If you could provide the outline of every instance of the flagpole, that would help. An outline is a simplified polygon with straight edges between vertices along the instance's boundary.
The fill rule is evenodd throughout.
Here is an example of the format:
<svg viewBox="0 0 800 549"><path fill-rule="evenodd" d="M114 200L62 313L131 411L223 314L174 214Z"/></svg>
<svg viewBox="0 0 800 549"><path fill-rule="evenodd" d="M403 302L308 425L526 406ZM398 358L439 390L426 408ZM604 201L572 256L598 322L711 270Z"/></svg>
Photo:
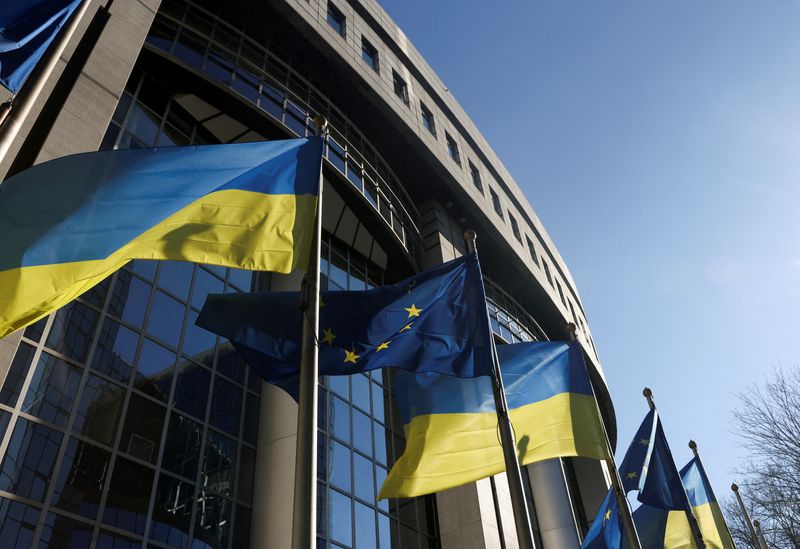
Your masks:
<svg viewBox="0 0 800 549"><path fill-rule="evenodd" d="M302 332L297 429L294 495L293 506L292 549L313 549L316 545L317 481L317 428L318 406L318 343L320 271L323 183L321 161L315 224L307 273L302 283L301 296ZM315 120L317 136L323 136L328 122L319 115Z"/></svg>
<svg viewBox="0 0 800 549"><path fill-rule="evenodd" d="M26 118L57 64L59 59L76 30L89 7L91 0L83 0L81 4L75 11L58 34L59 35L47 49L45 58L40 60L41 66L36 67L18 93L0 107L0 165L4 161L12 143L19 133Z"/></svg>
<svg viewBox="0 0 800 549"><path fill-rule="evenodd" d="M494 369L492 379L492 386L498 421L498 425L505 462L508 483L519 547L523 549L535 549L529 510L525 494L520 466L516 450L516 439L510 419L506 397L494 337L490 328L489 333ZM477 236L474 230L468 230L463 234L468 252L477 254L476 240ZM488 309L486 313L488 319Z"/></svg>
<svg viewBox="0 0 800 549"><path fill-rule="evenodd" d="M731 486L731 489L735 494L743 516L747 525L752 539L754 544L758 547L761 545L757 534L755 530L753 522L751 520L749 513L744 505L743 500L739 492L739 488L737 484L733 483Z"/></svg>
<svg viewBox="0 0 800 549"><path fill-rule="evenodd" d="M597 414L600 422L606 446L606 452L607 456L606 463L609 469L612 486L614 490L618 508L621 515L626 536L630 549L642 549L633 518L630 504L626 496L619 473L614 460L614 455L609 437L601 412L596 394L594 390L594 386L590 379L590 384ZM577 341L577 326L571 322L567 324L567 331L571 341Z"/></svg>
<svg viewBox="0 0 800 549"><path fill-rule="evenodd" d="M759 546L763 549L767 549L767 545L761 528L760 523L757 519L754 519L753 522L758 538Z"/></svg>
<svg viewBox="0 0 800 549"><path fill-rule="evenodd" d="M693 440L690 440L688 444L698 462L698 463L702 470L705 476L705 470L701 459L699 455L697 443ZM724 517L722 517L726 532L731 542L733 541L727 522ZM709 487L712 492L713 495L713 488ZM762 549L766 549L766 545L765 547Z"/></svg>
<svg viewBox="0 0 800 549"><path fill-rule="evenodd" d="M691 504L688 499L688 495L686 495L686 500L689 505L685 512L696 546L700 549L705 549L706 547L700 528L692 509ZM652 390L650 388L644 387L643 394L647 401L650 410L655 409ZM681 484L685 495L686 493L682 481Z"/></svg>

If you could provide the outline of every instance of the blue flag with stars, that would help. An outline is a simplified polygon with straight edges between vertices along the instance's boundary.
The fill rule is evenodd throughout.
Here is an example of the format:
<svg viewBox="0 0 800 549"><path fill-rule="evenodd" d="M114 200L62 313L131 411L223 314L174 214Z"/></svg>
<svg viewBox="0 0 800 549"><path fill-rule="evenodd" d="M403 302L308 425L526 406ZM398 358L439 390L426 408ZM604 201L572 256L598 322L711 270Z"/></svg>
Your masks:
<svg viewBox="0 0 800 549"><path fill-rule="evenodd" d="M366 291L334 291L321 293L319 351L319 374L324 375L345 375L386 367L393 367L420 372L436 372L462 377L489 376L493 370L488 320L481 272L476 254L469 254L393 285ZM299 292L273 292L267 293L210 295L197 320L197 325L230 340L250 366L269 382L278 384L296 397L296 378L300 362L301 320Z"/></svg>
<svg viewBox="0 0 800 549"><path fill-rule="evenodd" d="M647 415L636 434L619 469L625 491L639 490L637 500L653 507L669 510L685 510L689 508L689 502L679 473L673 459L657 410L653 407Z"/></svg>
<svg viewBox="0 0 800 549"><path fill-rule="evenodd" d="M619 549L623 547L623 540L621 519L613 486L608 492L600 507L582 544L580 549Z"/></svg>

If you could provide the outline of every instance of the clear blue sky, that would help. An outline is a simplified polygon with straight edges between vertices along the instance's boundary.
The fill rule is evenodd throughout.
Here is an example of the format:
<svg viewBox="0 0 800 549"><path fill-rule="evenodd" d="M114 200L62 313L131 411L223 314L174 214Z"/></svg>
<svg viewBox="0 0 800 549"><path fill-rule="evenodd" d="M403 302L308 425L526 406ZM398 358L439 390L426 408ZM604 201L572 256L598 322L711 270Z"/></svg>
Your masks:
<svg viewBox="0 0 800 549"><path fill-rule="evenodd" d="M430 63L476 123L525 192L561 252L576 280L616 406L622 453L647 410L641 388L652 386L679 467L691 458L687 440L696 439L718 497L727 496L741 451L731 428L731 410L738 404L734 394L763 379L774 366L800 364L800 3L778 0L773 2L729 1L476 1L381 0L384 6Z"/></svg>

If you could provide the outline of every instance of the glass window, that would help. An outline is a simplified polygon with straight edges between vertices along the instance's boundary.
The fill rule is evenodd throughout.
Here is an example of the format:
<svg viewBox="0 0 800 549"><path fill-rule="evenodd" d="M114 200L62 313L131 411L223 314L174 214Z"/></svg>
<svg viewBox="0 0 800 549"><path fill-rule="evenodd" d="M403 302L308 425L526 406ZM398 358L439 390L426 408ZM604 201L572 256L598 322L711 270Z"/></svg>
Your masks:
<svg viewBox="0 0 800 549"><path fill-rule="evenodd" d="M368 455L372 456L372 445L371 441L372 435L372 427L369 417L356 409L353 409L353 446L357 449Z"/></svg>
<svg viewBox="0 0 800 549"><path fill-rule="evenodd" d="M201 474L201 485L207 488L228 496L232 496L236 458L236 442L229 438L213 431L208 431L206 445Z"/></svg>
<svg viewBox="0 0 800 549"><path fill-rule="evenodd" d="M145 337L137 365L136 379L133 386L144 393L164 401L168 399L171 385L173 368L176 358L175 354L166 348L150 340Z"/></svg>
<svg viewBox="0 0 800 549"><path fill-rule="evenodd" d="M216 335L196 325L198 314L195 310L190 310L186 324L182 352L186 356L195 361L210 367L213 365L214 353L216 342ZM225 345L230 346L227 342Z"/></svg>
<svg viewBox="0 0 800 549"><path fill-rule="evenodd" d="M170 420L162 461L162 467L167 470L183 477L195 480L201 453L203 430L202 425L179 414L171 413Z"/></svg>
<svg viewBox="0 0 800 549"><path fill-rule="evenodd" d="M255 451L245 446L241 446L241 452L237 496L239 500L252 504L254 484L256 460L256 455Z"/></svg>
<svg viewBox="0 0 800 549"><path fill-rule="evenodd" d="M192 504L194 497L194 486L190 484L162 474L158 482L151 525L150 536L155 540L173 547L184 549L187 547L189 534Z"/></svg>
<svg viewBox="0 0 800 549"><path fill-rule="evenodd" d="M90 373L82 393L80 405L78 407L73 425L74 432L110 446L113 444L120 415L125 396L125 389Z"/></svg>
<svg viewBox="0 0 800 549"><path fill-rule="evenodd" d="M218 376L215 377L209 420L212 425L233 435L238 435L239 431L242 405L242 389L230 382Z"/></svg>
<svg viewBox="0 0 800 549"><path fill-rule="evenodd" d="M374 501L375 496L373 476L373 464L371 461L357 453L353 453L353 467L354 485L353 492L356 497L369 502Z"/></svg>
<svg viewBox="0 0 800 549"><path fill-rule="evenodd" d="M207 405L211 374L207 369L190 362L185 362L179 365L173 402L176 408L197 418L204 419Z"/></svg>
<svg viewBox="0 0 800 549"><path fill-rule="evenodd" d="M158 278L158 285L183 301L187 301L192 278L192 274L194 266L192 263L177 261L164 261L160 263L160 268Z"/></svg>
<svg viewBox="0 0 800 549"><path fill-rule="evenodd" d="M141 543L133 539L114 533L101 530L98 537L96 549L139 549L143 546Z"/></svg>
<svg viewBox="0 0 800 549"><path fill-rule="evenodd" d="M379 72L379 55L377 50L367 39L362 36L362 58L375 72Z"/></svg>
<svg viewBox="0 0 800 549"><path fill-rule="evenodd" d="M165 411L164 407L141 396L132 393L125 418L125 423L120 444L120 450L145 461L155 463L160 443Z"/></svg>
<svg viewBox="0 0 800 549"><path fill-rule="evenodd" d="M70 437L61 466L61 470L53 492L53 501L55 506L90 519L96 519L99 509L100 499L105 482L111 455L110 452Z"/></svg>
<svg viewBox="0 0 800 549"><path fill-rule="evenodd" d="M47 322L47 317L45 317L32 324L25 329L24 336L34 341L39 341L44 332L45 327Z"/></svg>
<svg viewBox="0 0 800 549"><path fill-rule="evenodd" d="M217 360L217 372L226 376L243 385L246 368L246 364L237 351L228 343L227 343L220 348Z"/></svg>
<svg viewBox="0 0 800 549"><path fill-rule="evenodd" d="M102 326L97 346L92 359L92 368L120 381L126 382L130 376L139 339L139 334L106 317Z"/></svg>
<svg viewBox="0 0 800 549"><path fill-rule="evenodd" d="M93 309L78 302L73 302L57 311L45 345L77 361L85 360L97 322L99 314Z"/></svg>
<svg viewBox="0 0 800 549"><path fill-rule="evenodd" d="M516 219L509 210L508 214L510 223L512 228L512 232L517 240L522 244L522 239L518 224Z"/></svg>
<svg viewBox="0 0 800 549"><path fill-rule="evenodd" d="M498 216L502 219L503 217L503 210L500 201L499 197L494 190L490 188L490 193L493 207Z"/></svg>
<svg viewBox="0 0 800 549"><path fill-rule="evenodd" d="M356 547L361 548L376 548L375 518L375 511L371 508L366 506L359 502L355 502L355 520L356 542Z"/></svg>
<svg viewBox="0 0 800 549"><path fill-rule="evenodd" d="M424 103L420 102L420 109L423 125L435 138L436 134L436 128L434 116Z"/></svg>
<svg viewBox="0 0 800 549"><path fill-rule="evenodd" d="M483 187L480 172L476 166L470 161L468 160L471 177L472 182L476 189L483 193Z"/></svg>
<svg viewBox="0 0 800 549"><path fill-rule="evenodd" d="M184 316L185 307L179 302L160 291L156 291L153 300L152 309L149 317L147 329L149 334L162 340L173 347L177 347L181 332Z"/></svg>
<svg viewBox="0 0 800 549"><path fill-rule="evenodd" d="M241 505L236 505L236 522L233 534L233 547L239 549L247 549L250 547L251 515L251 510Z"/></svg>
<svg viewBox="0 0 800 549"><path fill-rule="evenodd" d="M249 292L251 288L253 273L254 272L245 270L231 268L229 271L229 283L232 284L242 291Z"/></svg>
<svg viewBox="0 0 800 549"><path fill-rule="evenodd" d="M208 294L216 294L223 293L224 289L224 282L203 268L198 268L195 275L194 287L192 293L192 306L200 309L204 304Z"/></svg>
<svg viewBox="0 0 800 549"><path fill-rule="evenodd" d="M260 400L259 398L248 393L246 396L245 414L243 424L243 429L242 436L243 440L255 446L257 442ZM320 406L319 410L324 410L324 406ZM325 425L321 421L320 425Z"/></svg>
<svg viewBox="0 0 800 549"><path fill-rule="evenodd" d="M55 461L62 438L62 433L43 425L34 423L24 418L18 418L5 456L0 467L0 489L32 500L43 501L47 486L51 478Z"/></svg>
<svg viewBox="0 0 800 549"><path fill-rule="evenodd" d="M81 375L81 370L43 351L41 355L23 404L23 410L30 414L62 427L66 425L78 387Z"/></svg>
<svg viewBox="0 0 800 549"><path fill-rule="evenodd" d="M370 382L368 377L363 374L356 374L351 376L352 392L351 402L369 414L370 411Z"/></svg>
<svg viewBox="0 0 800 549"><path fill-rule="evenodd" d="M447 132L445 132L446 139L448 152L449 155L454 162L460 166L461 164L460 155L458 145L452 136Z"/></svg>
<svg viewBox="0 0 800 549"><path fill-rule="evenodd" d="M19 346L16 354L6 376L0 395L0 402L10 406L14 406L19 396L35 352L35 348L26 343L22 342Z"/></svg>
<svg viewBox="0 0 800 549"><path fill-rule="evenodd" d="M197 513L194 531L195 540L194 547L206 547L215 548L227 547L230 535L231 517L231 502L227 499L202 490L197 501L198 507L202 508L202 512Z"/></svg>
<svg viewBox="0 0 800 549"><path fill-rule="evenodd" d="M87 523L53 513L49 513L46 518L41 536L39 542L39 549L50 548L90 547L92 536L93 526Z"/></svg>
<svg viewBox="0 0 800 549"><path fill-rule="evenodd" d="M394 68L392 72L393 76L393 86L394 92L408 107L409 103L409 99L408 86L406 82Z"/></svg>
<svg viewBox="0 0 800 549"><path fill-rule="evenodd" d="M148 506L154 478L154 472L149 468L118 456L114 468L103 517L104 523L141 535L144 531ZM105 545L110 548L114 545Z"/></svg>
<svg viewBox="0 0 800 549"><path fill-rule="evenodd" d="M327 23L342 37L346 36L346 19L343 13L335 6L330 2L327 3Z"/></svg>
<svg viewBox="0 0 800 549"><path fill-rule="evenodd" d="M13 549L23 549L31 546L39 515L39 510L23 503L0 497L0 543L4 548Z"/></svg>
<svg viewBox="0 0 800 549"><path fill-rule="evenodd" d="M329 430L332 435L347 443L350 443L350 429L349 406L342 400L334 396L330 400Z"/></svg>
<svg viewBox="0 0 800 549"><path fill-rule="evenodd" d="M537 255L535 246L532 240L526 234L527 247L528 245L529 252L534 262L538 267L539 264L538 255Z"/></svg>
<svg viewBox="0 0 800 549"><path fill-rule="evenodd" d="M566 307L566 303L562 287L560 283L556 280L556 282L555 282L560 298L561 301Z"/></svg>
<svg viewBox="0 0 800 549"><path fill-rule="evenodd" d="M113 288L111 300L109 307L109 313L136 327L141 327L143 323L147 305L149 301L151 286L124 269L119 274Z"/></svg>
<svg viewBox="0 0 800 549"><path fill-rule="evenodd" d="M327 522L330 528L329 534L332 540L348 545L352 545L352 520L351 499L335 490L329 490L328 493L329 498L327 503L328 517Z"/></svg>
<svg viewBox="0 0 800 549"><path fill-rule="evenodd" d="M329 465L330 469L328 478L331 484L343 490L351 491L351 479L350 458L351 452L347 447L337 442L332 441L329 448Z"/></svg>

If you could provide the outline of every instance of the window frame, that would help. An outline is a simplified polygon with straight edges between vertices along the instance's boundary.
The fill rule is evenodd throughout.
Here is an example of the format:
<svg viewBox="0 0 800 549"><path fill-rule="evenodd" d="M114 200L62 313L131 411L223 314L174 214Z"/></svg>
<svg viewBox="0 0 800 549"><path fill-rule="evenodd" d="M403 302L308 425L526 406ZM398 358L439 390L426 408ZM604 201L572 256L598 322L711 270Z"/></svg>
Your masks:
<svg viewBox="0 0 800 549"><path fill-rule="evenodd" d="M490 187L490 194L492 202L493 207L495 212L501 219L505 219L505 218L501 202L499 196L495 191L495 190Z"/></svg>
<svg viewBox="0 0 800 549"><path fill-rule="evenodd" d="M410 105L409 93L409 89L408 84L402 76L393 67L392 72L393 88L395 95L401 99L407 107Z"/></svg>
<svg viewBox="0 0 800 549"><path fill-rule="evenodd" d="M379 74L380 72L380 58L378 49L362 34L361 39L362 60L375 72Z"/></svg>
<svg viewBox="0 0 800 549"><path fill-rule="evenodd" d="M420 102L420 108L421 118L423 122L423 125L433 137L437 137L437 132L434 114L421 100Z"/></svg>
<svg viewBox="0 0 800 549"><path fill-rule="evenodd" d="M341 37L346 38L347 28L347 19L344 13L336 6L332 2L328 1L327 3L326 20L329 26L337 32ZM334 23L339 26L334 26Z"/></svg>
<svg viewBox="0 0 800 549"><path fill-rule="evenodd" d="M449 156L458 166L462 166L459 148L458 144L449 132L445 131L446 144Z"/></svg>

